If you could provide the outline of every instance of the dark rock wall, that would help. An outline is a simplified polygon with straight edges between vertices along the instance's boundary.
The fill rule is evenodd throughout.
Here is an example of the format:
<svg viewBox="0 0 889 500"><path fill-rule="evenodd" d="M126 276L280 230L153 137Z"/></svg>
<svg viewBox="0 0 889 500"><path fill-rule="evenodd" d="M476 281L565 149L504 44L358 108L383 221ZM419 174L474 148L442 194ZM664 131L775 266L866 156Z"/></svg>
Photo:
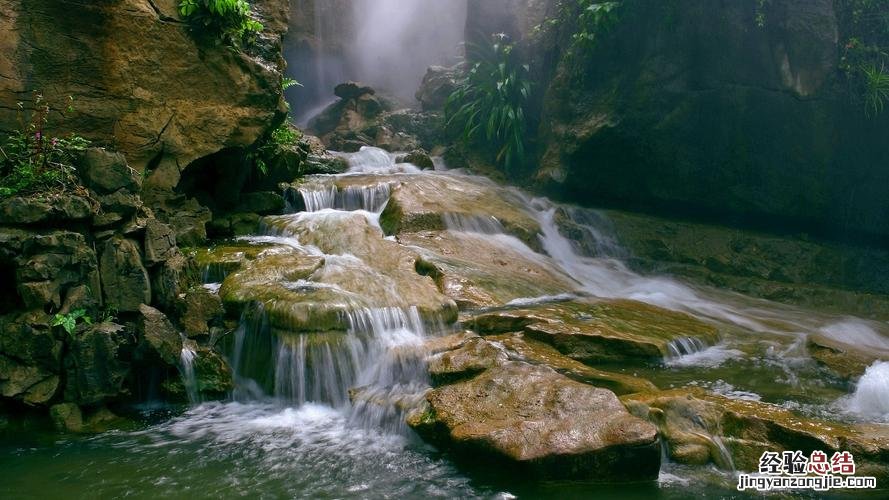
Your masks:
<svg viewBox="0 0 889 500"><path fill-rule="evenodd" d="M794 230L837 239L888 240L889 228L889 112L869 119L838 67L841 37L840 13L832 0L775 0L766 4L764 26L757 26L755 0L626 0L618 25L592 53L575 59L565 56L570 33L533 34L533 27L540 23L540 2L529 0L474 1L466 33L504 31L514 35L538 66L540 164L535 177L550 192L584 204L653 210L666 214L700 217L732 225L745 224ZM498 3L512 6L511 15L496 17L491 9Z"/></svg>

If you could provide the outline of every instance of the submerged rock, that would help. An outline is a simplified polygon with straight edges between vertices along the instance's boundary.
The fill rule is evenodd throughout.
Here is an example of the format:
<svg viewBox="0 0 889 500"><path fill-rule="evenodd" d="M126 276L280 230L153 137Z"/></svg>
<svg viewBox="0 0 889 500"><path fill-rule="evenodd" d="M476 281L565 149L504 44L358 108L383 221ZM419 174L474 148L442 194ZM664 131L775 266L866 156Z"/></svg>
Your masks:
<svg viewBox="0 0 889 500"><path fill-rule="evenodd" d="M718 341L719 333L716 328L689 315L630 300L618 299L578 299L570 301L540 304L531 306L469 315L463 323L482 334L522 331L528 337L548 343L571 358L587 363L605 363L659 361L671 355L671 342L692 338L709 345Z"/></svg>
<svg viewBox="0 0 889 500"><path fill-rule="evenodd" d="M491 458L540 477L558 479L584 479L610 481L650 480L656 478L660 464L660 453L656 428L648 422L630 415L612 392L576 382L548 368L520 362L508 362L483 372L474 378L434 389L427 394L428 407L411 412L408 423L428 440L477 458Z"/></svg>

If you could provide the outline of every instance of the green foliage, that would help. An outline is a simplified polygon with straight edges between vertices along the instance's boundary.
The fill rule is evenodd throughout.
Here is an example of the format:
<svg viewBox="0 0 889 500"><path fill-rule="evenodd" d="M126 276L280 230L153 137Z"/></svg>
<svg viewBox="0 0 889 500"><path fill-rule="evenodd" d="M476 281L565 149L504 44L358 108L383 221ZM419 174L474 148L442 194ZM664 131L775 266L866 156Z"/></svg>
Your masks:
<svg viewBox="0 0 889 500"><path fill-rule="evenodd" d="M297 86L302 87L302 84L297 81L297 80L287 77L285 77L282 82L282 90L286 90L294 86Z"/></svg>
<svg viewBox="0 0 889 500"><path fill-rule="evenodd" d="M492 44L483 46L471 45L467 48L471 63L462 80L447 100L445 109L447 128L458 131L462 139L468 142L486 141L496 149L496 161L508 171L524 163L526 154L525 133L527 128L526 111L531 90L531 83L529 79L530 66L520 62L513 52L513 46L507 42L504 35L496 35Z"/></svg>
<svg viewBox="0 0 889 500"><path fill-rule="evenodd" d="M261 140L259 144L253 152L248 155L248 161L252 162L258 174L264 176L268 174L268 166L265 159L273 157L281 150L295 145L301 140L302 136L301 132L297 129L290 125L291 120L289 114L290 106L287 102L288 115L282 124L270 132L267 137ZM285 77L282 81L282 91L294 86L303 86L299 82L294 79Z"/></svg>
<svg viewBox="0 0 889 500"><path fill-rule="evenodd" d="M77 158L89 145L89 141L74 134L65 137L51 136L47 129L52 110L40 93L34 93L34 111L26 112L24 103L18 103L19 113L19 128L8 136L0 149L0 198L50 191L62 191L78 186L74 163ZM69 103L65 112L69 113L73 112L73 97L69 97Z"/></svg>
<svg viewBox="0 0 889 500"><path fill-rule="evenodd" d="M865 103L865 111L868 116L876 116L883 112L886 101L889 101L889 73L886 72L884 66L878 67L873 65L862 68L865 84L865 91L864 95Z"/></svg>
<svg viewBox="0 0 889 500"><path fill-rule="evenodd" d="M562 16L576 16L577 27L572 36L572 47L568 50L573 54L582 55L591 52L596 46L599 38L612 28L617 23L618 17L617 9L622 3L613 1L605 2L593 0L579 0L577 8L571 4L575 2L562 3Z"/></svg>
<svg viewBox="0 0 889 500"><path fill-rule="evenodd" d="M65 314L56 314L53 321L52 326L61 326L66 333L70 336L73 336L77 326L79 323L92 324L92 320L90 316L88 316L85 309L78 309Z"/></svg>
<svg viewBox="0 0 889 500"><path fill-rule="evenodd" d="M866 116L875 117L883 112L887 99L887 85L889 85L886 68L889 64L889 0L836 0L837 10L839 16L843 43L839 67L845 75L854 96L861 100Z"/></svg>
<svg viewBox="0 0 889 500"><path fill-rule="evenodd" d="M263 25L252 17L252 11L249 3L245 0L181 0L179 6L180 15L195 25L200 26L217 35L226 42L236 47L254 42L257 34L263 30Z"/></svg>

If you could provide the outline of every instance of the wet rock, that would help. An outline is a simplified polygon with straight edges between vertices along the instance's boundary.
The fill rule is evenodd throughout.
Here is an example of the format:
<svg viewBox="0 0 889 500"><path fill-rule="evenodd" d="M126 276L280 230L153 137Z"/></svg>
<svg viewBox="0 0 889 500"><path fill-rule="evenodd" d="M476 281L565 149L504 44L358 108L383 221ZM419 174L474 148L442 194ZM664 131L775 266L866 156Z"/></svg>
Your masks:
<svg viewBox="0 0 889 500"><path fill-rule="evenodd" d="M851 451L859 467L858 474L873 474L880 478L889 476L886 458L889 454L889 427L869 424L845 424L802 417L778 406L756 401L730 399L697 389L676 389L668 391L626 396L622 399L634 415L650 419L657 424L673 459L687 463L699 464L711 461L724 468L750 472L758 470L759 458L764 451L802 451L807 457L812 451L819 450L831 455L835 451Z"/></svg>
<svg viewBox="0 0 889 500"><path fill-rule="evenodd" d="M76 404L70 403L62 403L50 406L50 416L56 428L61 431L76 432L81 432L84 426L83 417L80 409Z"/></svg>
<svg viewBox="0 0 889 500"><path fill-rule="evenodd" d="M421 258L417 263L417 271L432 277L442 292L456 301L461 309L501 306L517 299L561 294L576 287L576 283L555 266L548 257L533 252L523 244L507 237L448 231L422 231L413 233L402 233L397 237L401 244L417 248Z"/></svg>
<svg viewBox="0 0 889 500"><path fill-rule="evenodd" d="M125 392L124 383L129 375L130 365L124 360L126 356L124 351L132 344L133 337L123 326L112 323L101 323L89 327L69 340L66 358L67 372L65 392L65 399L83 405L92 405L118 396Z"/></svg>
<svg viewBox="0 0 889 500"><path fill-rule="evenodd" d="M0 223L13 224L13 225L55 223L74 221L80 221L88 219L93 215L93 207L89 200L81 196L64 193L44 196L16 197L0 201Z"/></svg>
<svg viewBox="0 0 889 500"><path fill-rule="evenodd" d="M111 193L121 189L133 192L137 192L141 189L142 177L127 164L125 156L118 152L113 152L100 148L89 148L84 152L79 173L85 182L87 186L101 193Z"/></svg>
<svg viewBox="0 0 889 500"><path fill-rule="evenodd" d="M195 365L195 373L197 380L197 388L199 393L207 397L224 397L234 389L234 382L231 368L225 358L219 352L210 347L200 346L196 352Z"/></svg>
<svg viewBox="0 0 889 500"><path fill-rule="evenodd" d="M428 359L428 371L434 383L439 385L445 384L472 377L490 368L502 365L508 361L508 356L504 349L481 338L470 338L462 343L459 347L434 355Z"/></svg>
<svg viewBox="0 0 889 500"><path fill-rule="evenodd" d="M544 304L521 308L477 314L463 323L482 334L522 331L530 338L548 343L571 358L590 364L607 363L659 361L670 355L670 342L692 337L710 345L718 341L719 333L715 327L685 314L630 300L611 300L579 299L572 301Z"/></svg>
<svg viewBox="0 0 889 500"><path fill-rule="evenodd" d="M99 266L102 282L102 287L106 303L121 312L133 312L138 311L141 304L147 304L151 302L151 287L148 274L142 263L142 259L137 244L127 239L115 238L107 241L101 255Z"/></svg>
<svg viewBox="0 0 889 500"><path fill-rule="evenodd" d="M140 315L137 322L137 328L140 334L140 344L138 348L143 357L156 358L171 366L178 366L182 347L182 339L180 334L166 316L158 310L144 304L138 307Z"/></svg>
<svg viewBox="0 0 889 500"><path fill-rule="evenodd" d="M4 397L19 400L30 406L37 406L44 405L52 400L59 388L60 380L58 375L49 371L22 362L13 358L0 354L0 394Z"/></svg>
<svg viewBox="0 0 889 500"><path fill-rule="evenodd" d="M810 354L816 361L825 366L841 377L848 379L853 379L861 376L867 368L877 361L889 361L889 351L871 346L865 346L842 342L823 335L810 335L807 340L807 347Z"/></svg>
<svg viewBox="0 0 889 500"><path fill-rule="evenodd" d="M374 89L368 86L366 86L358 82L351 81L337 85L334 90L335 95L343 99L354 99L362 96L368 94L372 95L376 93Z"/></svg>
<svg viewBox="0 0 889 500"><path fill-rule="evenodd" d="M176 249L168 259L164 261L162 265L153 270L152 283L151 287L155 304L167 310L174 310L180 299L180 294L189 287L188 260Z"/></svg>
<svg viewBox="0 0 889 500"><path fill-rule="evenodd" d="M204 335L208 335L210 331L210 326L219 323L225 313L221 299L218 295L207 290L202 287L196 287L188 290L185 295L185 310L182 316L181 322L187 336L192 337Z"/></svg>
<svg viewBox="0 0 889 500"><path fill-rule="evenodd" d="M501 226L503 232L515 236L533 249L540 249L540 244L537 235L540 231L538 222L521 208L524 203L507 190L487 181L471 178L460 178L452 176L423 174L394 180L399 182L392 188L389 202L381 216L380 222L385 233L390 235L427 230L441 230L447 227L446 218L470 225L478 221L494 221L494 227ZM380 176L375 176L374 182L381 182Z"/></svg>
<svg viewBox="0 0 889 500"><path fill-rule="evenodd" d="M656 386L649 381L642 378L596 369L579 362L564 355L550 345L527 338L521 333L510 334L485 337L488 341L502 347L507 352L510 359L521 361L537 365L543 365L553 369L557 372L579 382L602 388L608 389L618 395L622 395L656 390Z"/></svg>
<svg viewBox="0 0 889 500"><path fill-rule="evenodd" d="M408 419L409 424L428 440L477 458L486 457L500 461L523 472L546 478L619 481L650 480L658 476L660 454L656 428L648 422L630 415L612 392L576 382L547 368L519 362L508 362L501 366L489 369L472 379L437 388L427 394L428 407L413 412Z"/></svg>
<svg viewBox="0 0 889 500"><path fill-rule="evenodd" d="M176 241L174 231L167 225L160 222L155 219L148 219L145 226L145 236L144 241L145 257L145 261L152 264L161 263L172 257L177 251Z"/></svg>
<svg viewBox="0 0 889 500"><path fill-rule="evenodd" d="M424 76L420 87L416 94L416 99L421 103L423 111L443 110L447 100L457 87L460 74L458 67L430 66Z"/></svg>
<svg viewBox="0 0 889 500"><path fill-rule="evenodd" d="M366 308L415 307L423 317L453 321L456 317L456 307L453 301L441 294L432 279L417 273L415 267L417 255L394 242L384 239L380 229L370 224L365 216L352 212L317 212L265 218L264 223L276 233L297 238L301 244L318 248L324 255L297 249L271 251L262 253L226 278L219 293L223 301L237 309L256 301L264 303L272 325L277 328L295 331L345 330L349 328L348 312Z"/></svg>
<svg viewBox="0 0 889 500"><path fill-rule="evenodd" d="M630 264L644 271L685 276L703 283L777 301L848 314L852 312L864 317L889 318L889 284L881 277L889 274L889 253L885 249L835 244L785 236L779 236L748 230L681 221L609 210L601 213L602 221L632 256ZM562 231L571 221L557 218Z"/></svg>
<svg viewBox="0 0 889 500"><path fill-rule="evenodd" d="M422 149L416 149L404 155L399 156L395 159L397 163L407 163L412 164L423 170L434 170L435 167L433 162L426 151Z"/></svg>

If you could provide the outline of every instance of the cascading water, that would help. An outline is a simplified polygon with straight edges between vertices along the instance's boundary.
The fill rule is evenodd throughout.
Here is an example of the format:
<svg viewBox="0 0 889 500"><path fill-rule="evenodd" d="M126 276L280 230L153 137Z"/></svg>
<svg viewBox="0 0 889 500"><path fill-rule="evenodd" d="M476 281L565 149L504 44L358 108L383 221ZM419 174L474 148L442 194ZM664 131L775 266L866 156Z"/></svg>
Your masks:
<svg viewBox="0 0 889 500"><path fill-rule="evenodd" d="M196 343L182 335L182 348L180 354L180 369L184 386L188 399L191 404L196 404L200 402L197 379L194 365L194 361L197 356L196 347Z"/></svg>

